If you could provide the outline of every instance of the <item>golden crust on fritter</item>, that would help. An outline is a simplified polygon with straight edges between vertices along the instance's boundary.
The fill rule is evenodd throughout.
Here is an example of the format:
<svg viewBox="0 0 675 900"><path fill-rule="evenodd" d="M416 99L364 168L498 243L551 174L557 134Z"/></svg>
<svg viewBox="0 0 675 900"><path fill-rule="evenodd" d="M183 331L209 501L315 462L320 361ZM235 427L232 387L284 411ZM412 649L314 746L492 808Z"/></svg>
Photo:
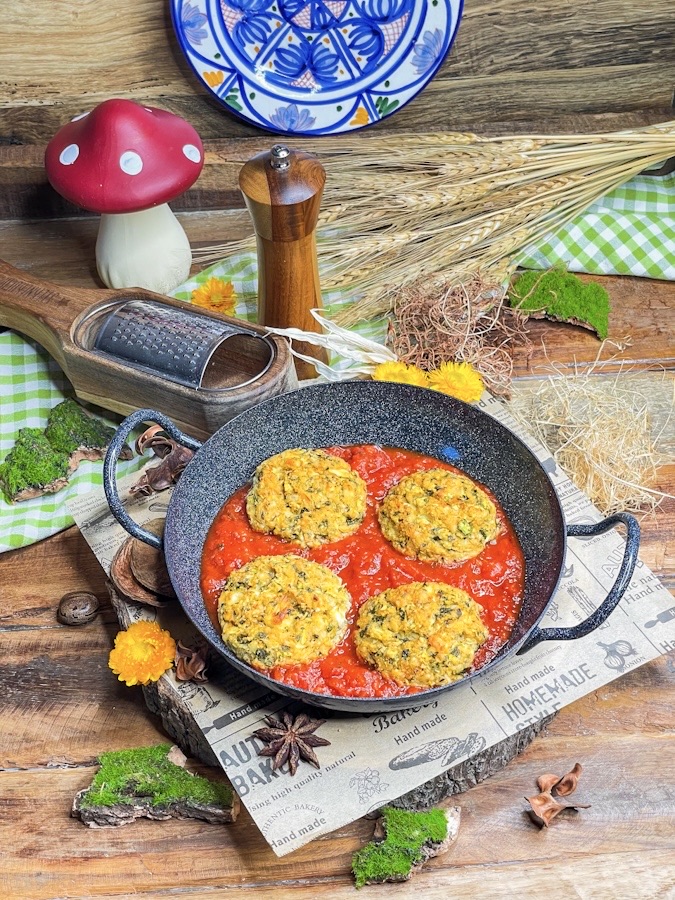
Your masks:
<svg viewBox="0 0 675 900"><path fill-rule="evenodd" d="M224 642L238 658L258 669L307 663L325 656L336 646L346 633L348 612L351 604L350 594L340 578L324 566L294 555L259 556L230 575L219 598L218 614Z"/></svg>
<svg viewBox="0 0 675 900"><path fill-rule="evenodd" d="M378 511L379 523L384 536L404 555L434 562L453 563L475 557L499 533L495 506L486 493L468 477L439 468L414 473L404 477L388 492Z"/></svg>
<svg viewBox="0 0 675 900"><path fill-rule="evenodd" d="M488 630L480 618L482 607L461 589L438 582L414 582L387 590L370 598L360 609L355 632L356 650L361 659L400 685L429 688L448 684L459 679L471 665L478 649L488 636Z"/></svg>
<svg viewBox="0 0 675 900"><path fill-rule="evenodd" d="M246 508L251 527L258 532L270 533L298 544L303 547L315 547L347 537L357 530L366 513L367 487L362 478L342 459L322 450L290 449L271 457L259 465L255 472L252 487L247 496Z"/></svg>

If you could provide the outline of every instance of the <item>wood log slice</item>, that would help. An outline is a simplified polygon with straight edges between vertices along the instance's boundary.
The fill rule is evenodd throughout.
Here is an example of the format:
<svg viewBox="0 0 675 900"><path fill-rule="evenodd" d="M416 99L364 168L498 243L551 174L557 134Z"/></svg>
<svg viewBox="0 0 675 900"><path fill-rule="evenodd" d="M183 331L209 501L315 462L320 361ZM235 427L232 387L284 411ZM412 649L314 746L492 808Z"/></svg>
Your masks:
<svg viewBox="0 0 675 900"><path fill-rule="evenodd" d="M554 714L528 726L417 787L389 804L411 810L424 810L436 805L447 797L464 792L502 769L525 749L546 727L554 719ZM147 708L159 717L166 732L187 755L195 758L207 765L219 767L219 763L213 751L186 704L168 685L163 675L159 680L142 687ZM122 627L127 627L131 622L125 601L109 586L112 604ZM211 673L217 673L218 661L208 667Z"/></svg>

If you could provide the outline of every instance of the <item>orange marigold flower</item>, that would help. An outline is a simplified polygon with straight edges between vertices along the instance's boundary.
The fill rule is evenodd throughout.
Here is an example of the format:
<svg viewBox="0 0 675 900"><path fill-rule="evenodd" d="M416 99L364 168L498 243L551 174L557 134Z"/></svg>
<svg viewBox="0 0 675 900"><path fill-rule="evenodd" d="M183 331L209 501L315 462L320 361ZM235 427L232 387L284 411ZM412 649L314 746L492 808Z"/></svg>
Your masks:
<svg viewBox="0 0 675 900"><path fill-rule="evenodd" d="M429 386L433 389L468 403L477 402L482 395L484 388L483 380L480 374L469 362L446 362L436 369L428 373Z"/></svg>
<svg viewBox="0 0 675 900"><path fill-rule="evenodd" d="M380 363L374 370L372 374L373 380L395 382L414 385L422 387L429 387L428 374L416 366L397 361Z"/></svg>
<svg viewBox="0 0 675 900"><path fill-rule="evenodd" d="M212 277L191 292L191 302L196 305L225 314L233 314L235 310L236 295L231 281Z"/></svg>
<svg viewBox="0 0 675 900"><path fill-rule="evenodd" d="M110 652L108 664L112 671L129 686L139 684L143 685L156 680L173 665L176 649L176 643L169 633L161 628L157 622L141 620L130 625L126 631L119 632L115 639L114 647Z"/></svg>

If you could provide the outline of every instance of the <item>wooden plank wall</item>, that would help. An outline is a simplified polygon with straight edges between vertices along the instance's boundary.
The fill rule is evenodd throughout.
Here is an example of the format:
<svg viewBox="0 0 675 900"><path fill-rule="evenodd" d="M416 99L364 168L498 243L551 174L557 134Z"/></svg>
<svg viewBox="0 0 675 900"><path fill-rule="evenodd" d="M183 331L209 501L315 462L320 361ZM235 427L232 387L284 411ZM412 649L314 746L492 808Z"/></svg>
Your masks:
<svg viewBox="0 0 675 900"><path fill-rule="evenodd" d="M548 126L569 130L570 124L600 130L674 118L673 95L675 84L675 17L672 0L651 0L647 5L621 0L466 0L458 37L438 75L415 100L380 126L392 131L429 129L520 130L545 119ZM75 115L114 95L175 111L192 122L210 147L218 149L220 140L251 137L268 146L264 133L227 112L198 82L178 49L166 0L14 0L4 3L0 20L0 219L69 214L75 211L47 191L42 166L42 147L59 127ZM217 208L233 199L227 191L223 196L202 177L206 192L187 194L178 208Z"/></svg>

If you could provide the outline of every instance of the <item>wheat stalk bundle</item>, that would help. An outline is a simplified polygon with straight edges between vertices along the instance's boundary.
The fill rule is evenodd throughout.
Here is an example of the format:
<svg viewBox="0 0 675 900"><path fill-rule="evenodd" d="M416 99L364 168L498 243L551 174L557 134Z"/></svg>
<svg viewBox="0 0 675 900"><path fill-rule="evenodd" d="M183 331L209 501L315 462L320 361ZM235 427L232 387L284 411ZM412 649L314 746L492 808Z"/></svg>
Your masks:
<svg viewBox="0 0 675 900"><path fill-rule="evenodd" d="M602 134L481 137L471 134L444 132L392 135L383 133L323 139L319 147L297 142L316 153L328 173L317 237L323 291L339 290L355 299L332 318L345 327L390 311L400 289L422 278L442 278L446 283L479 272L493 278L513 272L517 254L574 218L599 198L646 169L656 167L675 152L675 121L640 129ZM205 264L229 254L255 249L254 236L244 241L197 250L194 257Z"/></svg>

